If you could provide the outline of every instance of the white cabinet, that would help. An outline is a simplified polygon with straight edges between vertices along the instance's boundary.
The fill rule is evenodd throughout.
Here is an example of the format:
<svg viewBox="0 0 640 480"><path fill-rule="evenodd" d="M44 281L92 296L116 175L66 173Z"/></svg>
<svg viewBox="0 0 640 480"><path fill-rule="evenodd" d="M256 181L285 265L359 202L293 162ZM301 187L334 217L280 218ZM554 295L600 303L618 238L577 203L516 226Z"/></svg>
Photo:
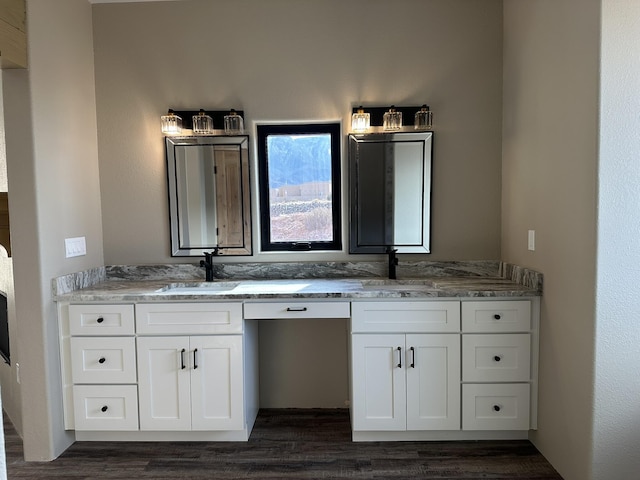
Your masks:
<svg viewBox="0 0 640 480"><path fill-rule="evenodd" d="M166 337L137 337L138 352L140 419L140 430L238 430L244 427L242 335L216 336Z"/></svg>
<svg viewBox="0 0 640 480"><path fill-rule="evenodd" d="M441 430L458 430L460 426L460 390L459 386L460 356L459 336L454 334L357 334L352 338L353 426L354 430L368 431Z"/></svg>
<svg viewBox="0 0 640 480"><path fill-rule="evenodd" d="M508 300L504 301L469 301L462 304L462 429L471 431L512 430L527 430L535 427L535 422L531 422L535 380L537 358L532 357L532 353L537 353L535 342L537 330L534 326L531 311L531 300Z"/></svg>
<svg viewBox="0 0 640 480"><path fill-rule="evenodd" d="M459 301L436 302L359 302L352 305L351 373L352 377L352 422L354 431L454 430L460 429L460 342L459 333L438 333L443 332L460 332L460 313ZM386 333L395 325L398 333ZM429 331L434 333L411 333Z"/></svg>

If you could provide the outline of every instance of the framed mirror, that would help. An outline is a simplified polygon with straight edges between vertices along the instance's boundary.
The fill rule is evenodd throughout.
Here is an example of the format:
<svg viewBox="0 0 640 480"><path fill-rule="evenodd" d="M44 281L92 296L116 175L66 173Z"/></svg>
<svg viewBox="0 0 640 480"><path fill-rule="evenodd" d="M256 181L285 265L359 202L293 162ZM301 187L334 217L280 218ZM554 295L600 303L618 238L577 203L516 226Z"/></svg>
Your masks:
<svg viewBox="0 0 640 480"><path fill-rule="evenodd" d="M166 137L166 152L170 218L171 256L200 256L217 248L220 255L252 255L251 217L250 210L249 135L231 136L210 136Z"/></svg>
<svg viewBox="0 0 640 480"><path fill-rule="evenodd" d="M349 134L350 240L350 253L384 253L387 247L397 248L398 253L430 253L430 203L433 132L398 132L388 133Z"/></svg>

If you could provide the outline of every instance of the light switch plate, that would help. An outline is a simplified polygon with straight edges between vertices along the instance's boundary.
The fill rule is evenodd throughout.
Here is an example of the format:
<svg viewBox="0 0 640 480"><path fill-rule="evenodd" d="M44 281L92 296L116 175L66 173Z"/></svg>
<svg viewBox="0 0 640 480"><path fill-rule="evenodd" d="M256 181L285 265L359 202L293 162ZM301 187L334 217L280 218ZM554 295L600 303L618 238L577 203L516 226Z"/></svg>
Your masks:
<svg viewBox="0 0 640 480"><path fill-rule="evenodd" d="M83 237L65 238L65 246L66 258L86 255L86 240L84 236Z"/></svg>
<svg viewBox="0 0 640 480"><path fill-rule="evenodd" d="M535 230L528 230L528 250L531 251L535 251Z"/></svg>

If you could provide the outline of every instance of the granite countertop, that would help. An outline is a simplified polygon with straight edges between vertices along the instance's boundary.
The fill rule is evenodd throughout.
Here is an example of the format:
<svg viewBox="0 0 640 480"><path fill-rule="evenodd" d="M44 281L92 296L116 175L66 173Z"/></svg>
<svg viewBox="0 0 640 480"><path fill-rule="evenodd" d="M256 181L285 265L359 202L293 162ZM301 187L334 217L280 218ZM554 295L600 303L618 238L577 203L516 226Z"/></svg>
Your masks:
<svg viewBox="0 0 640 480"><path fill-rule="evenodd" d="M412 271L399 272L397 280L390 280L379 274L377 264L370 268L361 264L332 264L329 272L335 278L307 278L298 270L271 265L269 270L274 278L265 278L264 273L245 267L243 278L235 271L225 279L224 273L219 273L220 278L212 282L201 282L202 274L200 270L190 270L185 267L164 266L148 267L107 267L53 279L54 300L61 302L130 302L277 299L344 299L476 297L526 297L542 295L542 276L536 272L496 262L484 263L473 262L440 264L437 268L430 261L428 266L421 265ZM326 265L315 264L315 275L322 274Z"/></svg>

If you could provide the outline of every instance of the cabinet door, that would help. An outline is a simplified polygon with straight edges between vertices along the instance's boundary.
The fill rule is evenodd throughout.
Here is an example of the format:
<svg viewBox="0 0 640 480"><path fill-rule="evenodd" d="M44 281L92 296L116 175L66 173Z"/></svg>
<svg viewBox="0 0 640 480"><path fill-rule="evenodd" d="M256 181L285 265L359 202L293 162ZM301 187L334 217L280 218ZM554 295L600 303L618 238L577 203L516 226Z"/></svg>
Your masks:
<svg viewBox="0 0 640 480"><path fill-rule="evenodd" d="M458 334L413 334L406 337L407 358L406 365L407 389L407 430L460 430L460 339Z"/></svg>
<svg viewBox="0 0 640 480"><path fill-rule="evenodd" d="M242 335L232 336L195 336L190 339L191 388L192 398L192 430L239 430L243 428L244 421Z"/></svg>
<svg viewBox="0 0 640 480"><path fill-rule="evenodd" d="M140 426L141 430L191 430L191 404L189 358L189 337L140 337L137 339L138 353Z"/></svg>
<svg viewBox="0 0 640 480"><path fill-rule="evenodd" d="M389 430L402 431L406 429L406 393L405 370L405 334L358 334L352 336L352 340L353 430Z"/></svg>

